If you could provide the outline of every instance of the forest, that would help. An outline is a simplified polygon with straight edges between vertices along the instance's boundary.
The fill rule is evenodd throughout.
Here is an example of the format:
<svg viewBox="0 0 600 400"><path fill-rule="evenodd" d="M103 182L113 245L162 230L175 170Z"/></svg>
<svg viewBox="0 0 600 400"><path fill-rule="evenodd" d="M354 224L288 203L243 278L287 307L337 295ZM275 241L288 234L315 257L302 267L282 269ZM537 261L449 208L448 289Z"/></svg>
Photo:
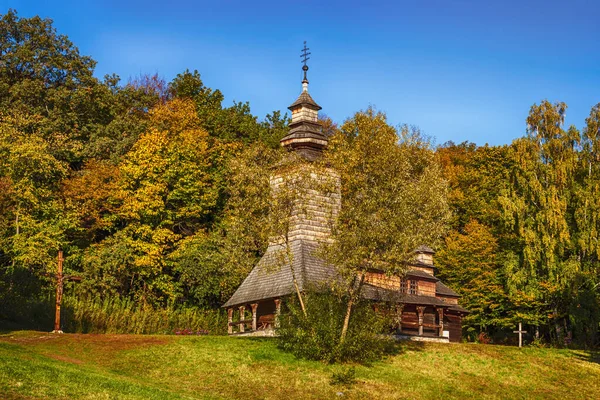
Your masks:
<svg viewBox="0 0 600 400"><path fill-rule="evenodd" d="M289 118L285 112L275 111L261 118L252 114L247 101L225 105L223 92L206 86L197 70L185 70L168 83L158 75L142 75L123 81L118 75L94 76L95 61L54 28L50 19L20 17L13 9L0 18L0 325L42 327L52 315L58 250L65 252L65 273L82 277L81 282L65 282L65 303L71 327L82 331L107 328L121 314L123 326L155 317L157 326L173 317L168 329L205 318L225 327L220 309L266 250L268 239L264 221L269 211L268 175L281 155L279 140L286 134ZM582 129L564 126L567 104L543 99L531 107L519 138L504 146L446 143L428 148L438 165L451 214L435 258L439 277L462 296L461 304L472 312L462 322L465 340L504 343L520 321L532 332L529 339L558 345L598 346L600 339L600 103L592 107ZM319 117L324 130L332 135L339 130L338 124L325 115ZM150 327L132 333L154 333Z"/></svg>

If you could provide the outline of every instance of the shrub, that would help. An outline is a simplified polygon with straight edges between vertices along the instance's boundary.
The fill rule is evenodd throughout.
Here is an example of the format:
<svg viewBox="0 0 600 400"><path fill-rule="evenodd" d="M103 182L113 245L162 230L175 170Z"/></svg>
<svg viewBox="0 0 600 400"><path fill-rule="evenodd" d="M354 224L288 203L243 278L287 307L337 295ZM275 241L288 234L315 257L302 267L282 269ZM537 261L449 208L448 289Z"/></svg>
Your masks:
<svg viewBox="0 0 600 400"><path fill-rule="evenodd" d="M291 353L300 358L323 361L328 363L352 361L366 363L380 358L394 348L394 342L390 337L382 335L390 325L387 317L374 311L371 303L364 301L358 302L353 309L346 338L343 342L339 341L347 304L346 298L337 296L330 292L311 292L305 294L304 300L307 312L307 317L303 314L296 297L290 297L284 304L278 331L279 347Z"/></svg>
<svg viewBox="0 0 600 400"><path fill-rule="evenodd" d="M330 380L330 385L339 385L350 386L356 383L356 378L355 369L352 367L338 372L334 372Z"/></svg>

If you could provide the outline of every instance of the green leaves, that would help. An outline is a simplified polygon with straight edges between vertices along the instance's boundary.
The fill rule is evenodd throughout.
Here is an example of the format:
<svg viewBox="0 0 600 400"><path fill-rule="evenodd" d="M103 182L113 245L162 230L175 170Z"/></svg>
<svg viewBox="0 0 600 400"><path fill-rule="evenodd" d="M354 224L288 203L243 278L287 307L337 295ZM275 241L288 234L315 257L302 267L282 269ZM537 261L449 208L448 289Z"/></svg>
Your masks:
<svg viewBox="0 0 600 400"><path fill-rule="evenodd" d="M445 245L436 255L436 261L439 271L438 277L446 284L455 289L462 296L460 303L471 312L463 320L463 325L467 332L472 332L472 337L476 337L479 332L493 332L501 328L511 326L513 320L508 313L510 305L504 289L504 282L501 265L500 250L497 240L488 227L474 220L465 225L463 233L452 230L445 239Z"/></svg>
<svg viewBox="0 0 600 400"><path fill-rule="evenodd" d="M341 127L340 132L331 138L324 162L340 176L342 205L333 232L334 243L327 246L326 254L330 262L339 267L341 271L351 271L350 275L373 268L380 269L390 274L403 275L407 261L412 258L414 250L421 244L435 245L442 236L448 216L447 194L446 184L441 175L441 171L427 142L418 131L403 127L398 130L388 125L384 114L369 109L356 114Z"/></svg>

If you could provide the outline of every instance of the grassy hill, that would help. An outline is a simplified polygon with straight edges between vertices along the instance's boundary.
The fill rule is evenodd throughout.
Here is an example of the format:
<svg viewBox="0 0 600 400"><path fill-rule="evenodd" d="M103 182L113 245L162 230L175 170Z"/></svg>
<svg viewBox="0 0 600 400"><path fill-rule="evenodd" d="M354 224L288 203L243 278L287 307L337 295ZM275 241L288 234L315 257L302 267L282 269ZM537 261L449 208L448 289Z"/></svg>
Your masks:
<svg viewBox="0 0 600 400"><path fill-rule="evenodd" d="M370 366L355 366L356 382L349 386L331 383L332 376L348 370L351 366L327 365L317 362L301 361L277 349L274 340L210 336L198 337L169 336L52 334L22 331L0 335L0 399L54 398L113 399L328 399L338 398L351 399L507 398L600 398L600 359L597 354L581 351L534 348L519 348L487 345L461 344L452 345L410 343L399 346L398 354Z"/></svg>

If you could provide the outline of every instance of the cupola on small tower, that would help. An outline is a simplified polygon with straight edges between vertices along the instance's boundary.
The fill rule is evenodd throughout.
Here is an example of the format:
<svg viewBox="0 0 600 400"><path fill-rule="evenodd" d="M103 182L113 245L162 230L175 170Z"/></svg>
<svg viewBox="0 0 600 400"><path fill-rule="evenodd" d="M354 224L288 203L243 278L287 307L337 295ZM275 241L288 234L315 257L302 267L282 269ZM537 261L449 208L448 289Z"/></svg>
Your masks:
<svg viewBox="0 0 600 400"><path fill-rule="evenodd" d="M310 55L305 41L302 55L304 64L302 68L304 75L302 82L302 91L300 95L294 103L288 107L292 114L292 120L289 125L290 129L289 133L281 140L281 145L290 151L294 151L308 161L313 161L319 158L326 147L328 142L326 135L322 132L322 128L318 121L318 111L322 109L312 98L308 91L308 84L307 73L309 68L307 64Z"/></svg>

